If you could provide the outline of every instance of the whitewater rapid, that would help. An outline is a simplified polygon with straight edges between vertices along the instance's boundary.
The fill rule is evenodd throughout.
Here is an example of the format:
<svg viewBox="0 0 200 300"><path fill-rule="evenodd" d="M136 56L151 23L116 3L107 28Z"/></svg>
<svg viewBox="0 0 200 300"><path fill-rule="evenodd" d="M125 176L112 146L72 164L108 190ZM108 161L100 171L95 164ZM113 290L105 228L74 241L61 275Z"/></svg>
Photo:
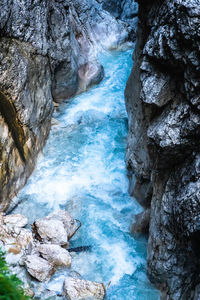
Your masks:
<svg viewBox="0 0 200 300"><path fill-rule="evenodd" d="M80 220L82 224L81 228L71 241L71 247L88 245L92 247L91 251L77 254L73 257L71 270L77 271L85 279L102 282L106 285L110 282L110 286L108 290L106 299L113 300L154 300L159 299L159 294L150 283L146 275L146 237L135 240L130 234L130 224L133 220L133 216L141 211L140 206L128 195L128 183L124 159L126 145L127 127L127 118L124 101L124 90L132 65L131 50L123 52L104 53L100 58L105 70L105 78L99 85L80 95L73 98L66 104L61 105L54 114L55 124L52 128L49 138L35 170L24 189L20 192L15 200L21 202L13 212L21 213L28 217L30 225L37 218L44 216L56 209L66 209L74 217ZM45 287L58 293L62 288L63 279L69 271L60 268Z"/></svg>

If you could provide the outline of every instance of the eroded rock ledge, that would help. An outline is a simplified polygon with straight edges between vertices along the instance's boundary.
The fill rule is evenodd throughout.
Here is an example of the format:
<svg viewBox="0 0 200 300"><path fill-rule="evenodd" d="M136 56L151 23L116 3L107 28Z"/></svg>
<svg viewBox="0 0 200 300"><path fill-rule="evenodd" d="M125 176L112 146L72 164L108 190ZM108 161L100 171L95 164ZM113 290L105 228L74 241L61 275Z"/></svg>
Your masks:
<svg viewBox="0 0 200 300"><path fill-rule="evenodd" d="M150 220L148 250L148 273L151 280L162 292L162 299L177 300L199 299L200 265L199 247L200 243L200 155L199 151L200 131L200 58L199 54L200 40L200 8L199 1L193 0L171 0L144 1L140 0L139 5L139 23L136 48L134 54L134 66L126 87L125 95L129 121L129 132L126 161L130 179L130 192L147 211L150 207Z"/></svg>
<svg viewBox="0 0 200 300"><path fill-rule="evenodd" d="M54 101L59 103L78 93L82 92L92 85L100 82L104 74L103 68L98 62L96 57L99 50L119 47L133 39L135 32L137 5L131 1L119 1L116 6L112 0L109 7L105 1L87 0L55 0L51 1L45 0L33 0L22 1L2 0L0 6L0 162L1 166L0 179L0 211L7 209L11 200L20 188L25 184L28 177L33 170L38 154L43 147L49 133Z"/></svg>

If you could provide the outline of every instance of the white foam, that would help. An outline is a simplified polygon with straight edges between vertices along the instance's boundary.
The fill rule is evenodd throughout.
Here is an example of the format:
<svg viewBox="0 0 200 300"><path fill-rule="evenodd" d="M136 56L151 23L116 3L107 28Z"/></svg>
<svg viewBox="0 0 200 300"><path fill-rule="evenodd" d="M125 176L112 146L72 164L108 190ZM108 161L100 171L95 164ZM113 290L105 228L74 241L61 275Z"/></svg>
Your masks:
<svg viewBox="0 0 200 300"><path fill-rule="evenodd" d="M125 274L132 275L136 269L136 264L134 264L134 262L131 258L129 252L129 248L127 244L123 241L118 242L116 243L112 243L103 241L102 243L102 247L106 250L107 254L107 260L111 267L112 271L112 275L110 279L112 285L116 285Z"/></svg>

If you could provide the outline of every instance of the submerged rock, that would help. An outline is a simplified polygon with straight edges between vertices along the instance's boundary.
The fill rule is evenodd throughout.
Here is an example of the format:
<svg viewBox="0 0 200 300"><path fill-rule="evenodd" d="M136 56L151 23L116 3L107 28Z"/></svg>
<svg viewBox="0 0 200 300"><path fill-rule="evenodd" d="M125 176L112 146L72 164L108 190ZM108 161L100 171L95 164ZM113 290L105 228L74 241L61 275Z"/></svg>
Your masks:
<svg viewBox="0 0 200 300"><path fill-rule="evenodd" d="M69 273L69 277L71 277L77 279L83 279L81 275L77 272L75 271L70 271Z"/></svg>
<svg viewBox="0 0 200 300"><path fill-rule="evenodd" d="M78 246L80 247L70 248L67 250L70 252L84 252L91 251L92 247L90 246Z"/></svg>
<svg viewBox="0 0 200 300"><path fill-rule="evenodd" d="M104 299L106 293L104 284L83 280L76 278L69 277L65 279L64 284L64 295L70 300L86 300L84 299L99 300Z"/></svg>
<svg viewBox="0 0 200 300"><path fill-rule="evenodd" d="M55 268L54 267L51 263L40 257L36 255L29 255L26 257L25 264L25 265L29 274L33 277L42 282L48 279L50 279L51 275L55 272Z"/></svg>
<svg viewBox="0 0 200 300"><path fill-rule="evenodd" d="M64 249L58 245L48 244L42 244L37 247L37 250L43 258L47 260L55 266L65 266L69 268L70 268L71 264L71 257L69 253L66 249Z"/></svg>
<svg viewBox="0 0 200 300"><path fill-rule="evenodd" d="M81 226L81 222L79 220L75 219L65 210L58 210L47 216L48 218L54 220L52 219L60 220L63 222L65 230L66 230L69 241Z"/></svg>

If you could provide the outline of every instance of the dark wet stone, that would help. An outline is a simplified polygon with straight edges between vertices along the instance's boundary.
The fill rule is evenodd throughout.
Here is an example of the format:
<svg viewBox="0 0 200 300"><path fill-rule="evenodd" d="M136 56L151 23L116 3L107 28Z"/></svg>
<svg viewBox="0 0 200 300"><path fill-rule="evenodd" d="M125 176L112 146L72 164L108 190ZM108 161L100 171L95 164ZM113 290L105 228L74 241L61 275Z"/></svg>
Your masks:
<svg viewBox="0 0 200 300"><path fill-rule="evenodd" d="M79 247L71 248L67 249L69 253L70 252L84 252L91 251L92 250L92 246L81 246Z"/></svg>

